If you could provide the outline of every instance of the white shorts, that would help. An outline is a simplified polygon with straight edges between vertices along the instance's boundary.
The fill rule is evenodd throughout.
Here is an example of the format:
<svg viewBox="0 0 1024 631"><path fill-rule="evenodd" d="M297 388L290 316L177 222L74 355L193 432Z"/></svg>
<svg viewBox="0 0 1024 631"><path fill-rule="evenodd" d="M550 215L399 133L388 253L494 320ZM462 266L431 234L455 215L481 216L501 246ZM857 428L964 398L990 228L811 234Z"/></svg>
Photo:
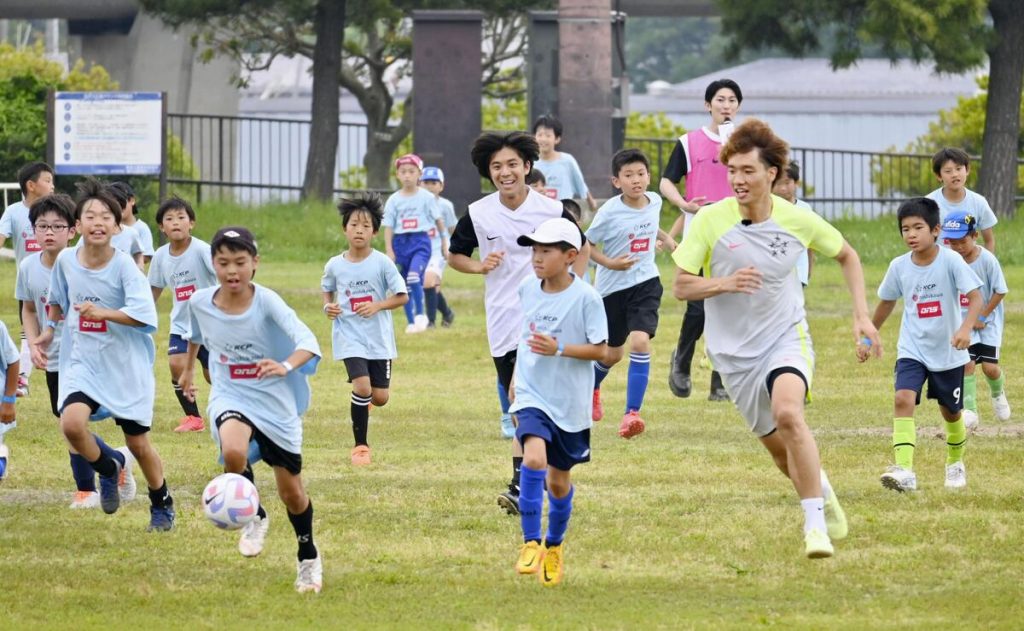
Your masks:
<svg viewBox="0 0 1024 631"><path fill-rule="evenodd" d="M440 280L443 275L443 271L446 266L446 261L441 254L431 257L425 269L426 272L431 272L437 275Z"/></svg>
<svg viewBox="0 0 1024 631"><path fill-rule="evenodd" d="M803 377L808 389L807 396L809 400L814 368L814 353L806 322L802 321L781 338L773 349L758 361L753 368L747 371L729 373L721 372L723 383L730 397L747 423L749 429L759 438L766 436L776 429L772 413L771 398L768 388L768 381L773 372L782 369L793 369Z"/></svg>

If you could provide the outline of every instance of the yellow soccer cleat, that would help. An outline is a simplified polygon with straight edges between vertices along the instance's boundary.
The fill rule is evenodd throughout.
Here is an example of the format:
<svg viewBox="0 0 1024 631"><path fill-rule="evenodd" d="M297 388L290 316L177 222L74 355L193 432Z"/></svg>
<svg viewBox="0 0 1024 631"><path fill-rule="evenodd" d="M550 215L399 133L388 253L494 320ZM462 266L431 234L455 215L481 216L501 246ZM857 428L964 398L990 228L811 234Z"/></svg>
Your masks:
<svg viewBox="0 0 1024 631"><path fill-rule="evenodd" d="M564 570L562 554L564 547L560 544L555 546L547 547L543 561L542 571L540 573L540 580L541 584L548 587L552 587L557 585L561 582Z"/></svg>
<svg viewBox="0 0 1024 631"><path fill-rule="evenodd" d="M545 554L545 549L539 542L531 541L522 545L520 551L515 567L519 574L534 574L540 571Z"/></svg>
<svg viewBox="0 0 1024 631"><path fill-rule="evenodd" d="M833 556L834 550L827 534L816 528L813 528L805 534L805 548L806 556L811 559L829 558Z"/></svg>
<svg viewBox="0 0 1024 631"><path fill-rule="evenodd" d="M824 514L827 530L828 537L832 540L839 540L845 538L848 533L848 523L844 512L833 489L830 487L829 492L824 499Z"/></svg>

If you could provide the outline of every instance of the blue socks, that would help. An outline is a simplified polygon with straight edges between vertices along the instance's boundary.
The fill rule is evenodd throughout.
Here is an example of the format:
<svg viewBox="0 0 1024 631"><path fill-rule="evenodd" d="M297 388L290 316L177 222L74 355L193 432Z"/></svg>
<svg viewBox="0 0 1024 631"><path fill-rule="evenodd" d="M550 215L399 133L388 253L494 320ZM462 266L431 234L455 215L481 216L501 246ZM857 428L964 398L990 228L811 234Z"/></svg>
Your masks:
<svg viewBox="0 0 1024 631"><path fill-rule="evenodd" d="M574 486L572 486L567 495L563 498L556 498L548 493L549 506L548 519L548 529L545 538L545 546L548 547L559 545L563 542L572 510L572 501L574 494Z"/></svg>
<svg viewBox="0 0 1024 631"><path fill-rule="evenodd" d="M519 506L524 542L541 541L541 514L543 506L543 499L544 491L543 487L546 476L546 469L532 469L523 464L520 470L520 487Z"/></svg>
<svg viewBox="0 0 1024 631"><path fill-rule="evenodd" d="M88 492L96 492L95 477L95 471L86 459L80 454L69 452L70 465L77 491Z"/></svg>
<svg viewBox="0 0 1024 631"><path fill-rule="evenodd" d="M594 361L594 376L595 374L594 390L599 390L602 383L609 373L611 366L608 366L598 361Z"/></svg>
<svg viewBox="0 0 1024 631"><path fill-rule="evenodd" d="M502 413L507 414L511 405L509 400L507 391L503 386L500 381L497 381L497 391Z"/></svg>
<svg viewBox="0 0 1024 631"><path fill-rule="evenodd" d="M650 367L650 353L631 353L627 376L626 405L626 414L631 410L639 411L642 406L649 379Z"/></svg>

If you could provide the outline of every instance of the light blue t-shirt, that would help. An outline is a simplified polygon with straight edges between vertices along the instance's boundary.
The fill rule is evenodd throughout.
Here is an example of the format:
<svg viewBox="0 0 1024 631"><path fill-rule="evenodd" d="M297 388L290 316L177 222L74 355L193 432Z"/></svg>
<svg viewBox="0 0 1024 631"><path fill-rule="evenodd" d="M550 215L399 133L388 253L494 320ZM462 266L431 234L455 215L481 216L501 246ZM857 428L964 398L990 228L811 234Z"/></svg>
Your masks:
<svg viewBox="0 0 1024 631"><path fill-rule="evenodd" d="M279 295L267 288L254 283L255 293L248 311L237 315L227 314L214 305L213 298L220 287L210 287L199 290L188 301L186 309L191 325L185 338L208 349L211 387L207 411L210 419L215 419L224 412L235 411L244 415L264 434L281 448L295 454L301 454L302 436L302 416L309 407L310 395L308 376L314 374L321 354L316 337ZM306 350L316 355L313 359L284 377L256 378L257 363L265 357L280 362L286 360L295 350ZM220 443L215 424L211 423L214 440Z"/></svg>
<svg viewBox="0 0 1024 631"><path fill-rule="evenodd" d="M48 300L61 308L65 318L60 347L58 409L62 408L68 394L82 392L108 410L111 416L134 421L147 428L151 425L155 392L153 368L155 356L155 346L151 335L158 327L157 312L147 280L129 255L115 249L112 259L101 270L86 269L78 260L79 248L67 248L59 254L52 272ZM119 310L144 326L138 327L103 321L82 319L74 307L85 302L92 302L103 308Z"/></svg>
<svg viewBox="0 0 1024 631"><path fill-rule="evenodd" d="M603 254L611 258L616 258L626 255L634 257L636 261L630 269L618 271L598 265L594 286L602 297L637 285L659 275L655 257L662 200L657 194L646 192L648 203L643 209L639 210L627 206L620 195L611 198L602 205L586 233L587 240L596 245L602 245Z"/></svg>
<svg viewBox="0 0 1024 631"><path fill-rule="evenodd" d="M392 314L390 310L381 310L369 318L365 318L355 313L354 308L363 302L381 302L390 295L407 293L406 286L394 262L381 252L375 250L365 259L356 263L347 260L344 253L331 258L326 265L320 286L324 292L336 293L335 301L341 306L342 312L332 323L333 359L338 360L355 357L374 360L393 359L397 357Z"/></svg>
<svg viewBox="0 0 1024 631"><path fill-rule="evenodd" d="M946 216L955 211L963 211L974 215L977 221L977 230L984 230L992 228L998 223L998 219L985 198L976 192L966 189L964 199L956 203L951 202L944 197L941 187L926 196L937 202L940 209L940 223L945 220Z"/></svg>
<svg viewBox="0 0 1024 631"><path fill-rule="evenodd" d="M996 256L983 247L979 247L980 254L974 262L969 264L982 283L980 289L983 307L988 304L995 293L1008 294L1008 287L1000 264ZM991 318L983 329L972 331L972 344L980 343L998 348L1001 347L1002 335L1004 327L1004 298L990 314ZM965 316L969 305L966 295L961 294L960 299L963 313Z"/></svg>
<svg viewBox="0 0 1024 631"><path fill-rule="evenodd" d="M154 255L149 268L148 279L151 286L163 289L168 287L172 289L171 327L169 332L173 335L185 336L189 329L188 315L185 311L185 305L193 293L207 287L216 286L218 282L213 266L209 244L193 236L188 247L181 255L175 256L170 253L170 244L162 245Z"/></svg>
<svg viewBox="0 0 1024 631"><path fill-rule="evenodd" d="M110 243L114 248L126 253L133 257L137 254L143 254L143 248L137 231L128 226L121 226L121 231L111 237ZM84 240L79 239L79 246Z"/></svg>
<svg viewBox="0 0 1024 631"><path fill-rule="evenodd" d="M962 366L970 360L968 350L955 350L950 341L963 322L959 296L981 286L981 282L960 255L947 248L936 246L938 254L935 260L925 267L913 263L911 251L892 261L878 290L879 299L893 301L903 298L904 306L898 342L898 359L913 359L923 364L931 371L943 371Z"/></svg>
<svg viewBox="0 0 1024 631"><path fill-rule="evenodd" d="M513 412L526 408L540 408L562 431L579 432L590 428L594 383L593 361L560 356L548 356L534 353L526 343L534 332L550 335L566 345L579 344L598 344L608 341L607 321L602 299L594 288L577 279L566 289L557 293L543 292L541 279L531 277L524 280L518 291L524 315L517 351L515 374L515 401L509 412Z"/></svg>
<svg viewBox="0 0 1024 631"><path fill-rule="evenodd" d="M129 227L135 230L139 237L139 241L142 251L143 256L154 257L154 242L152 232L148 224L141 220L137 220L133 225L124 227Z"/></svg>
<svg viewBox="0 0 1024 631"><path fill-rule="evenodd" d="M457 220L455 215L453 203L450 200L443 198L437 198L437 201L441 215L441 219L445 229L448 233L446 238L450 235L450 231L455 227ZM441 236L437 231L436 226L434 226L428 231L431 238L431 259L440 258L442 254L441 249L442 241Z"/></svg>
<svg viewBox="0 0 1024 631"><path fill-rule="evenodd" d="M40 331L44 330L47 322L48 296L51 280L52 268L45 267L41 257L41 253L37 252L28 256L19 264L16 285L15 298L24 302L34 302ZM59 359L60 339L63 328L63 319L57 325L52 342L47 350L47 372L55 372L59 370Z"/></svg>
<svg viewBox="0 0 1024 631"><path fill-rule="evenodd" d="M549 161L539 159L532 165L544 174L546 182L546 188L557 190L558 199L571 199L585 198L589 191L578 163L570 153L560 152L560 156L557 160Z"/></svg>
<svg viewBox="0 0 1024 631"><path fill-rule="evenodd" d="M806 287L809 283L810 263L807 253L805 255L799 258L796 263L796 272L802 286ZM802 200L797 199L794 203L795 206L799 208L804 209L810 212L814 212L812 207L809 204Z"/></svg>
<svg viewBox="0 0 1024 631"><path fill-rule="evenodd" d="M441 216L441 211L434 194L424 189L419 187L414 195L405 196L400 190L392 194L385 204L382 226L389 227L397 234L421 232L429 232L432 226L436 228L436 222Z"/></svg>
<svg viewBox="0 0 1024 631"><path fill-rule="evenodd" d="M36 240L33 227L29 219L29 208L20 200L8 206L0 219L0 233L7 238L12 239L16 262L20 263L28 254L41 251L41 247Z"/></svg>
<svg viewBox="0 0 1024 631"><path fill-rule="evenodd" d="M0 371L6 380L7 368L12 364L20 360L20 355L19 350L11 337L5 324L0 320ZM17 426L15 421L9 424L0 423L0 437Z"/></svg>

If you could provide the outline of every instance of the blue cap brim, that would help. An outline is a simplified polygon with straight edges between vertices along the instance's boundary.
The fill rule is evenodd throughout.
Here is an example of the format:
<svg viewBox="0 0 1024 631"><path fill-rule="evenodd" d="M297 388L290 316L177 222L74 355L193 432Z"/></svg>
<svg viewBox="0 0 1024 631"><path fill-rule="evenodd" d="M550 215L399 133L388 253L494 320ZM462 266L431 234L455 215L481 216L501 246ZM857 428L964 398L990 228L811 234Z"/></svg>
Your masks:
<svg viewBox="0 0 1024 631"><path fill-rule="evenodd" d="M969 234L969 230L965 229L960 229L951 231L943 230L940 233L940 239L959 239L965 237Z"/></svg>

